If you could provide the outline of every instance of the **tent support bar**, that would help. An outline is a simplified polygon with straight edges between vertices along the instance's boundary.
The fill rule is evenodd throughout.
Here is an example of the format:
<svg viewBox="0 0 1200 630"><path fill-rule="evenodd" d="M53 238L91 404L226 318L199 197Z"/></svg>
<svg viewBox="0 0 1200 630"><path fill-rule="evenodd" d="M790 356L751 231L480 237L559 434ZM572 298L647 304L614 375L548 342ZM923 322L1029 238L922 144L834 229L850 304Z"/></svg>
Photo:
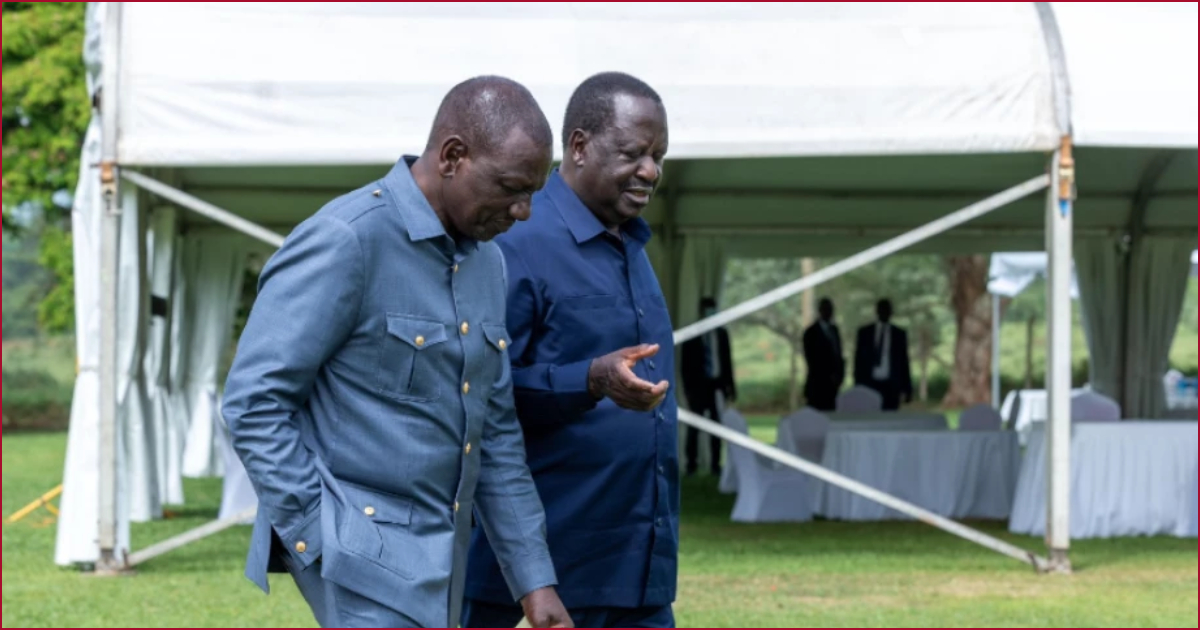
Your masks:
<svg viewBox="0 0 1200 630"><path fill-rule="evenodd" d="M196 541L228 529L256 516L257 507L247 509L239 513L227 518L210 522L134 553L129 554L127 558L127 566L132 567L175 550Z"/></svg>
<svg viewBox="0 0 1200 630"><path fill-rule="evenodd" d="M121 176L140 188L233 229L277 248L283 245L284 240L283 236L245 219L235 214L145 175L134 171L123 171Z"/></svg>
<svg viewBox="0 0 1200 630"><path fill-rule="evenodd" d="M681 408L678 413L680 421L731 443L744 447L779 463L833 485L881 504L896 511L1014 559L1030 565L1040 572L1049 568L1049 562L1035 554L904 501L787 452L759 441Z"/></svg>
<svg viewBox="0 0 1200 630"><path fill-rule="evenodd" d="M690 235L733 236L826 236L893 237L904 233L907 227L876 227L870 228L846 226L808 226L786 225L743 226L729 225L706 225L676 228L680 234ZM954 230L954 235L985 239L1009 236L1040 238L1044 236L1044 229L1010 226L996 226L984 228L958 228ZM1119 236L1126 233L1126 228L1080 228L1075 231L1075 236ZM1175 228L1147 228L1143 234L1155 234L1174 235L1184 231L1193 231L1195 227Z"/></svg>
<svg viewBox="0 0 1200 630"><path fill-rule="evenodd" d="M811 275L789 283L723 311L677 330L673 336L676 345L736 320L747 315L890 255L905 248L949 230L1045 188L1050 185L1050 175L1042 174L1027 181L896 237L874 246L822 269Z"/></svg>

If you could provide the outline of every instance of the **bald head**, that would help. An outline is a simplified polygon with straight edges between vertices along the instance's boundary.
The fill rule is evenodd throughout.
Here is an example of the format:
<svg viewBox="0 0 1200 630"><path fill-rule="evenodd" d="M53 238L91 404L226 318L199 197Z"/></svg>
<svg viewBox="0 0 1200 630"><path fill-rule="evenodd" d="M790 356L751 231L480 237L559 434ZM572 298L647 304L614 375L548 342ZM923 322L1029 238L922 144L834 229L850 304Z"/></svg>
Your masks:
<svg viewBox="0 0 1200 630"><path fill-rule="evenodd" d="M489 154L501 147L513 132L519 130L537 145L551 146L553 142L551 127L532 94L523 85L507 78L496 76L480 76L465 81L453 87L444 98L437 112L425 152L437 152L447 139L458 135L472 151Z"/></svg>
<svg viewBox="0 0 1200 630"><path fill-rule="evenodd" d="M425 151L410 168L415 181L451 237L487 241L504 232L517 222L529 219L532 195L545 185L553 155L553 139L549 124L531 93L518 83L503 77L483 76L464 81L450 90L439 107Z"/></svg>

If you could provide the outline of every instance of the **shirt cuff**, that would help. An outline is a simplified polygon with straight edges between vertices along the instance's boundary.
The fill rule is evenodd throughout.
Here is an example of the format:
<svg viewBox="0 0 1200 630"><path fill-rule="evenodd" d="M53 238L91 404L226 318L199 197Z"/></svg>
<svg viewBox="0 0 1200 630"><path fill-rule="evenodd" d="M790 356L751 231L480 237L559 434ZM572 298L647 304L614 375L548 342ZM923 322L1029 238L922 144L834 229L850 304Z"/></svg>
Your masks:
<svg viewBox="0 0 1200 630"><path fill-rule="evenodd" d="M589 359L578 362L555 367L551 379L551 384L563 411L568 414L574 414L587 411L594 407L598 402L588 390L588 375L593 360Z"/></svg>
<svg viewBox="0 0 1200 630"><path fill-rule="evenodd" d="M547 555L530 556L523 558L514 566L501 566L502 572L515 602L519 602L527 595L539 589L557 585L557 580L551 557Z"/></svg>
<svg viewBox="0 0 1200 630"><path fill-rule="evenodd" d="M277 527L276 532L291 558L302 567L306 568L322 556L322 537L320 515L320 508L311 511L297 524L284 531Z"/></svg>

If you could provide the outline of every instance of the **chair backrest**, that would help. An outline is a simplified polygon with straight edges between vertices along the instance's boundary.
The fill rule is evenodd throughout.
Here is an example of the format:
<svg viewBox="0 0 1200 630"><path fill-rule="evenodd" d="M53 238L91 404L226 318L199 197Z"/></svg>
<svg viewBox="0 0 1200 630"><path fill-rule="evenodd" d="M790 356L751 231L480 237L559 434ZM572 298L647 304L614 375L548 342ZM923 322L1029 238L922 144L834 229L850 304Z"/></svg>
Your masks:
<svg viewBox="0 0 1200 630"><path fill-rule="evenodd" d="M787 416L780 421L778 447L807 460L819 463L822 457L826 438L830 425L830 418L808 406Z"/></svg>
<svg viewBox="0 0 1200 630"><path fill-rule="evenodd" d="M726 427L737 432L748 435L748 422L740 412L735 408L727 408L721 414L721 424Z"/></svg>
<svg viewBox="0 0 1200 630"><path fill-rule="evenodd" d="M1000 431L1003 421L998 411L988 404L976 404L963 411L959 419L959 431Z"/></svg>
<svg viewBox="0 0 1200 630"><path fill-rule="evenodd" d="M1070 406L1072 422L1080 421L1089 422L1118 422L1121 417L1121 410L1119 405L1112 399L1095 392L1080 392L1072 397Z"/></svg>
<svg viewBox="0 0 1200 630"><path fill-rule="evenodd" d="M883 399L879 393L865 386L857 385L837 396L836 407L837 412L858 413L868 413L882 410Z"/></svg>

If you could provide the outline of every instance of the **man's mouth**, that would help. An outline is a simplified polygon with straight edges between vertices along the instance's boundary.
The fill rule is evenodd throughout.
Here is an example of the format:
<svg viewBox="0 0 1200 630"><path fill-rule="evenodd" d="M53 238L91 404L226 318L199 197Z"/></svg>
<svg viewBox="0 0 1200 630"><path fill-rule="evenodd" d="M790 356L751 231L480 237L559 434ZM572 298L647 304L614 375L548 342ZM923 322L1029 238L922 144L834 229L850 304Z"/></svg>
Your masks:
<svg viewBox="0 0 1200 630"><path fill-rule="evenodd" d="M646 205L649 201L651 197L651 191L648 189L627 189L624 193L625 196L637 205Z"/></svg>

